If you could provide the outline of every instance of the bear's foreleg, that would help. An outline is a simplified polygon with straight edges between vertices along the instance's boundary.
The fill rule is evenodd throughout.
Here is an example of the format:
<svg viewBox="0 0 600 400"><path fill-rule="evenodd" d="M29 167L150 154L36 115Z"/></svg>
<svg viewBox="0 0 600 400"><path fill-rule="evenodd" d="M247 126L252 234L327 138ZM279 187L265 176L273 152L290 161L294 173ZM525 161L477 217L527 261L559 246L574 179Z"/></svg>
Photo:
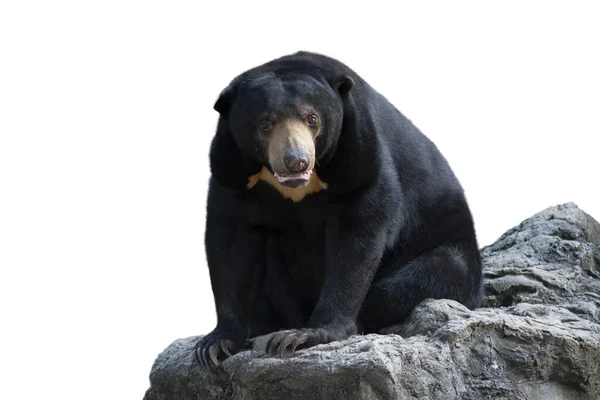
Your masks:
<svg viewBox="0 0 600 400"><path fill-rule="evenodd" d="M206 252L217 315L217 325L214 330L203 338L195 347L195 355L198 362L214 370L219 367L222 361L244 347L248 332L249 319L254 309L264 270L264 236L252 227L243 225L231 217L225 217L208 212L206 228Z"/></svg>

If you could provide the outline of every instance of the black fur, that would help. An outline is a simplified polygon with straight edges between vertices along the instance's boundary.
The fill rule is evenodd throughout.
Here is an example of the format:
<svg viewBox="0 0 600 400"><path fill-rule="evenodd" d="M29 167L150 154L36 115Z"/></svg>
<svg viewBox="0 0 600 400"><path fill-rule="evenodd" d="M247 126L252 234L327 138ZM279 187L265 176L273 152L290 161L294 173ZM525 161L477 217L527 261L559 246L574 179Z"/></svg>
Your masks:
<svg viewBox="0 0 600 400"><path fill-rule="evenodd" d="M282 330L271 338L266 350L279 353L346 338L357 332L369 333L404 320L418 303L427 298L445 298L457 300L472 309L479 305L483 295L481 261L471 215L460 184L436 146L391 104L348 67L334 59L306 52L299 52L270 62L246 72L235 79L223 92L214 107L221 115L210 154L212 176L208 196L206 235L206 251L218 319L217 327L198 344L196 353L200 361L214 367L230 354L242 349L247 338ZM329 187L294 203L263 181L247 191L248 178L268 164L258 142L255 125L264 112L293 116L306 103L316 109L322 120L322 132L316 139L316 173Z"/></svg>

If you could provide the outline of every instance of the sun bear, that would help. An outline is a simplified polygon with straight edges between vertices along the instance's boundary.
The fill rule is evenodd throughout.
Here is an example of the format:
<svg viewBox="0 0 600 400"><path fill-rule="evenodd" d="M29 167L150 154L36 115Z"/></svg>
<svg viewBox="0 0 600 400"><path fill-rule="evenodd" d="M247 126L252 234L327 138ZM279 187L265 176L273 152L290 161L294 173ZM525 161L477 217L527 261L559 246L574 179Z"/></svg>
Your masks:
<svg viewBox="0 0 600 400"><path fill-rule="evenodd" d="M479 305L483 296L481 261L473 221L461 185L437 147L383 96L346 65L324 55L300 52L274 60L240 74L222 91L213 107L220 115L210 150L211 175L207 203L205 246L217 317L217 327L197 343L194 353L199 363L216 370L224 359L244 349L251 338L271 333L264 350L269 353L284 355L300 349L343 339L358 333L373 333L404 320L418 303L427 298L451 298L472 309Z"/></svg>

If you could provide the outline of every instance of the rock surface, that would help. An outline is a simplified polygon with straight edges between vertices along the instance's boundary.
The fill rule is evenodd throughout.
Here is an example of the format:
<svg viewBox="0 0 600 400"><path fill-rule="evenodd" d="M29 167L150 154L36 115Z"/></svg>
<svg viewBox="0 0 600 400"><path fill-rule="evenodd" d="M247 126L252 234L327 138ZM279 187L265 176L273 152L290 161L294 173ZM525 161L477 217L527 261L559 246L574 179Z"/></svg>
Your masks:
<svg viewBox="0 0 600 400"><path fill-rule="evenodd" d="M254 351L239 353L224 363L224 373L220 376L205 372L193 361L192 350L199 337L176 340L156 360L150 374L151 388L146 392L145 400L246 399L537 399L600 399L600 224L573 204L569 203L546 209L506 232L495 244L482 249L487 295L482 308L471 311L457 302L446 300L427 300L418 307L404 324L391 327L376 335L355 336L347 340L300 351L291 357L281 358Z"/></svg>

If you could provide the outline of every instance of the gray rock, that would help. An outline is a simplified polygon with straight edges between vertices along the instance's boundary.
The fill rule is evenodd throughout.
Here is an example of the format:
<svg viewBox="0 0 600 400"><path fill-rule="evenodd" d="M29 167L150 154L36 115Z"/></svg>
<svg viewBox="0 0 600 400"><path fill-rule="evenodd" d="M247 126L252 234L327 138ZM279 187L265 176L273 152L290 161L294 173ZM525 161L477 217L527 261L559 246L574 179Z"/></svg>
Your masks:
<svg viewBox="0 0 600 400"><path fill-rule="evenodd" d="M600 241L600 224L572 203L549 208L524 221L520 225L509 230L495 243L483 249L486 297L483 307L505 307L520 303L555 305L563 307L582 317L595 322L600 322L600 260L598 256Z"/></svg>
<svg viewBox="0 0 600 400"><path fill-rule="evenodd" d="M521 399L599 399L600 392L600 224L571 203L546 209L506 232L496 243L483 249L487 294L483 308L472 311L451 300L428 300L419 305L405 323L390 327L378 334L360 336L300 351L290 357L280 358L252 350L235 355L224 363L224 371L220 376L205 372L193 361L192 350L199 337L175 340L156 360L150 374L151 388L146 392L145 400L232 399Z"/></svg>

